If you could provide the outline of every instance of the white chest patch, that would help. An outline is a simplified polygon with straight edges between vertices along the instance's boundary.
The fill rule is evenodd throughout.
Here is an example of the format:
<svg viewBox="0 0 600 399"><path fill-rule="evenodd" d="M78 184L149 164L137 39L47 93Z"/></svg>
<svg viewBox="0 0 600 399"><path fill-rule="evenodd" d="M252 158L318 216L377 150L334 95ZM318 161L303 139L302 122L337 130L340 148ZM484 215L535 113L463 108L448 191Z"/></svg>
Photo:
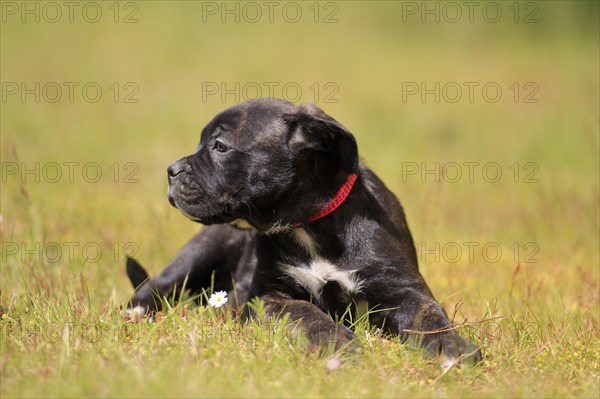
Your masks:
<svg viewBox="0 0 600 399"><path fill-rule="evenodd" d="M312 262L309 267L297 266L282 264L281 268L286 274L290 276L300 285L306 288L317 301L320 301L322 289L328 282L337 282L348 295L358 293L361 289L361 282L355 277L355 271L345 271L337 269L335 265L322 259L317 259Z"/></svg>
<svg viewBox="0 0 600 399"><path fill-rule="evenodd" d="M293 236L297 243L306 249L311 255L311 256L315 257L316 252L317 248L316 249L316 244L312 237L308 234L304 228L300 227L298 228L294 228L292 232Z"/></svg>

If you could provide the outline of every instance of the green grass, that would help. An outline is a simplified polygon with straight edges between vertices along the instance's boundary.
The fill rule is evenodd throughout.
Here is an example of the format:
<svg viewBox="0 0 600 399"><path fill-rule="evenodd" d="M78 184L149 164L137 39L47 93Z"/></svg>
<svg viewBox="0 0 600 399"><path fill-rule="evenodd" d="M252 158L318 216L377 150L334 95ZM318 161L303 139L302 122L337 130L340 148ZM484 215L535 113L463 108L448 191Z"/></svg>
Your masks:
<svg viewBox="0 0 600 399"><path fill-rule="evenodd" d="M113 24L108 3L100 3L106 16L99 22L22 23L10 18L0 26L1 82L98 82L105 95L95 104L78 98L49 103L11 97L0 103L1 157L3 168L1 187L0 354L0 395L4 397L473 397L600 397L599 120L598 2L539 2L538 24L514 23L508 16L497 23L421 23L417 18L402 24L401 4L390 2L340 2L336 24L314 24L309 17L294 25L278 19L272 24L202 22L201 2L139 2L138 24ZM327 357L310 352L292 329L273 322L240 324L220 311L182 303L161 314L158 323L126 323L118 309L133 292L124 273L124 253L133 252L154 276L199 228L170 207L165 197L167 164L194 150L201 129L215 113L234 103L234 98L202 97L202 82L260 82L297 83L303 90L301 101L316 100L310 85L319 82L318 104L356 134L362 158L402 200L419 252L422 273L465 337L481 344L486 357L480 367L444 372L435 363L362 323L356 326L363 350L336 370L327 369ZM454 82L497 82L505 93L499 102L402 101L402 82ZM497 183L486 182L477 168L473 183L465 176L456 183L404 173L409 165L434 167L435 163L498 162L504 175ZM72 183L65 176L57 183L6 174L6 166L15 162L29 167L79 161ZM538 103L513 102L509 85L536 82ZM112 83L136 82L138 103L113 102ZM86 182L81 175L81 165L95 161L104 174L97 183ZM326 82L335 82L337 103L323 102ZM534 183L524 180L529 162L537 166ZM481 250L485 245L503 251L498 258ZM125 183L125 176L134 170L136 182ZM514 162L520 163L518 183L514 178ZM509 16L512 2L500 3Z"/></svg>

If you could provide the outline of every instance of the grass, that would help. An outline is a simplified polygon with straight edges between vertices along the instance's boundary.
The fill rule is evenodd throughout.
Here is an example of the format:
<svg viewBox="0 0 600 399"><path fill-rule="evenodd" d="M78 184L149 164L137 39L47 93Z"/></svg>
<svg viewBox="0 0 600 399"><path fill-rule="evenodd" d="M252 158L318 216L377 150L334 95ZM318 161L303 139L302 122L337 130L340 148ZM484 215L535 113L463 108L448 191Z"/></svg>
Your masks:
<svg viewBox="0 0 600 399"><path fill-rule="evenodd" d="M58 82L99 83L105 95L97 103L62 98L55 103L10 97L1 102L1 147L0 392L1 397L600 397L599 282L599 99L598 4L594 2L539 2L538 23L513 23L508 3L500 3L507 17L495 24L483 21L450 23L414 20L402 24L402 5L392 2L339 2L338 24L315 24L309 17L294 25L279 19L273 23L202 22L201 2L139 2L138 24L114 24L109 3L100 3L106 17L94 25L83 21L51 23L9 19L0 26L1 82ZM364 350L335 370L327 369L327 357L310 352L293 330L274 322L241 325L218 309L197 307L186 301L162 313L157 323L125 323L118 309L132 293L124 272L124 254L133 252L155 276L200 226L187 221L165 201L165 170L170 161L193 151L200 129L217 112L234 103L234 96L203 98L202 85L207 82L241 83L292 82L302 87L301 101L315 101L357 136L362 158L402 200L418 249L423 276L466 337L481 344L486 357L480 368L443 370L413 350L360 322L355 326ZM505 95L498 101L421 102L417 97L402 101L402 83L497 82ZM8 165L34 169L37 161L40 172L52 162L59 163L63 176L57 183L31 174L9 174ZM510 86L517 81L522 94L528 81L538 84L537 103L514 102ZM455 182L422 171L454 163L461 165L462 177ZM481 172L492 161L503 171L500 180L490 183ZM138 85L137 103L123 103L126 82ZM96 183L81 171L91 161L103 174ZM325 102L326 82L335 82L337 102ZM479 162L471 183L468 178L467 162ZM121 95L115 104L110 86L118 81ZM65 162L77 162L71 183ZM407 173L415 164L419 168L415 176Z"/></svg>

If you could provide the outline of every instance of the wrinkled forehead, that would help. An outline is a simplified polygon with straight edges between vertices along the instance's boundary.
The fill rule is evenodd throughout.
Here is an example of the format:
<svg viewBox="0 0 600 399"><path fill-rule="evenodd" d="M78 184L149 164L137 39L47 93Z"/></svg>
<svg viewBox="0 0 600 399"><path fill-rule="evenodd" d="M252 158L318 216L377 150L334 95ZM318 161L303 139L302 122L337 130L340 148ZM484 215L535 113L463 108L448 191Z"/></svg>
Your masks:
<svg viewBox="0 0 600 399"><path fill-rule="evenodd" d="M263 101L249 102L239 104L228 109L217 115L207 126L204 130L202 136L202 141L206 140L215 134L222 134L226 135L233 140L245 140L259 141L266 139L270 140L285 133L287 129L282 117L286 113L296 112L296 108L292 103L264 100Z"/></svg>

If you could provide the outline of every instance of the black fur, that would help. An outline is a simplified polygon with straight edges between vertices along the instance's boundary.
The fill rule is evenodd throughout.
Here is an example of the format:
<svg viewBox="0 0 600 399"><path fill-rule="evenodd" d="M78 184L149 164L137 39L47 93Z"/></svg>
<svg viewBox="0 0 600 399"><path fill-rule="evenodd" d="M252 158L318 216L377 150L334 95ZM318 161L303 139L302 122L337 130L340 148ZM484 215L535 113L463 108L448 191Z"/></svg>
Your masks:
<svg viewBox="0 0 600 399"><path fill-rule="evenodd" d="M173 163L168 170L170 203L191 219L209 225L186 245L160 275L139 287L130 301L130 306L143 306L147 311L160 308L156 296L167 297L187 279L187 288L196 293L211 286L211 274L215 273L215 289L232 291L235 280L238 306L253 297L262 298L270 314L288 313L292 320L297 320L310 341L316 345L335 343L337 348L355 339L351 331L335 322L353 304L366 301L369 307L381 310L370 314L371 322L398 336L421 344L432 353L441 353L448 359L468 363L481 360L481 353L475 345L463 339L455 332L442 307L437 303L419 271L414 244L400 203L371 170L359 162L356 140L346 128L312 104L294 105L283 100L261 99L239 104L217 115L202 131L200 144L193 154ZM324 277L316 295L281 265L291 266L296 271L308 271L311 264L320 261L333 265L335 271L354 278L359 284L355 290L344 288L344 279ZM356 173L358 177L348 198L336 211L319 220L308 222L309 216L324 207L351 174ZM128 273L135 287L146 275L137 263L128 262ZM230 223L251 228L243 231L232 227ZM301 236L314 245L302 244ZM419 334L438 330L447 331Z"/></svg>
<svg viewBox="0 0 600 399"><path fill-rule="evenodd" d="M147 273L139 263L134 258L127 257L126 266L126 271L129 278L133 286L136 290L144 283L148 280L149 277Z"/></svg>

